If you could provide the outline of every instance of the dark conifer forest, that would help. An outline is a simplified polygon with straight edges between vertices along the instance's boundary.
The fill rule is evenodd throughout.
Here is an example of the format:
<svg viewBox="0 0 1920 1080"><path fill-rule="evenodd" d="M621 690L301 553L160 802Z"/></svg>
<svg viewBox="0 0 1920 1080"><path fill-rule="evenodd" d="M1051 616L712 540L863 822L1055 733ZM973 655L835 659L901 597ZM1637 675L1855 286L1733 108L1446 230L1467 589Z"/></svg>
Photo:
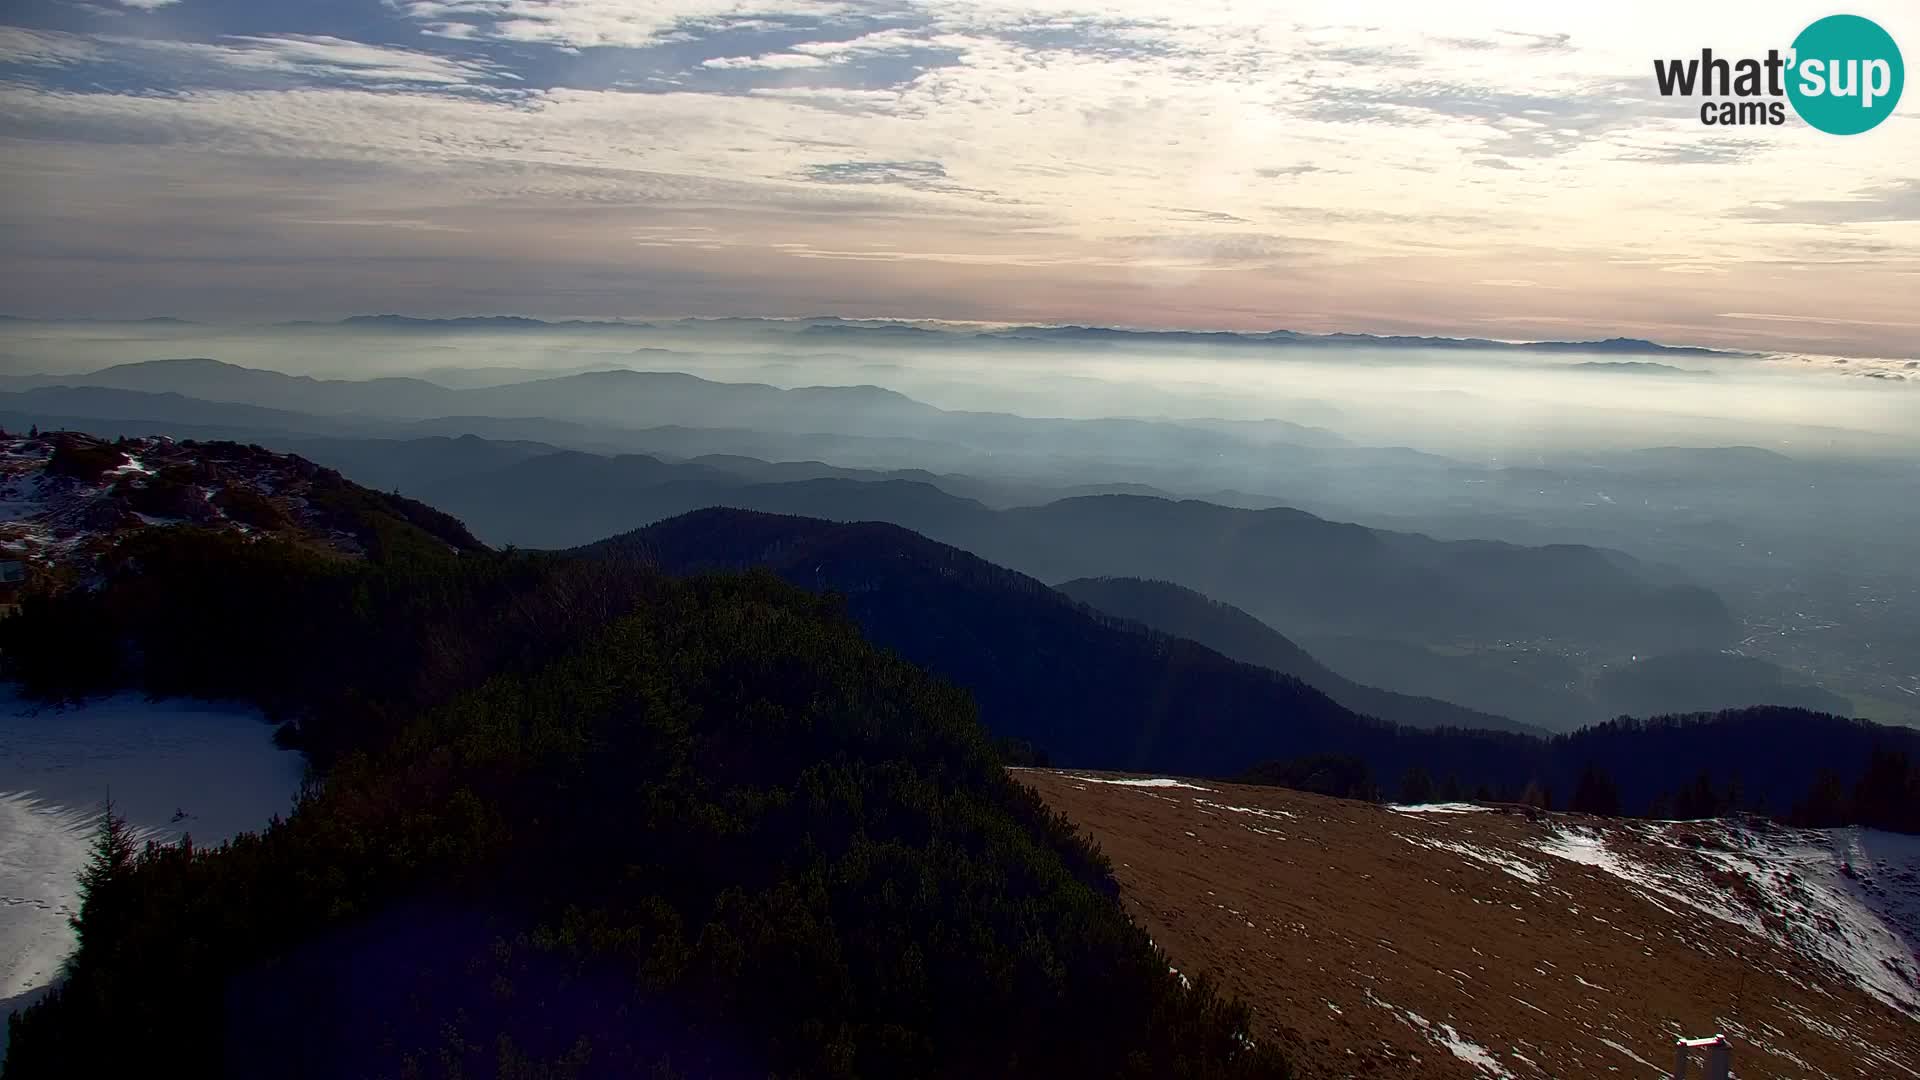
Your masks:
<svg viewBox="0 0 1920 1080"><path fill-rule="evenodd" d="M1201 980L1187 990L1118 907L1103 857L1005 773L965 694L869 647L832 598L812 597L763 574L668 581L639 566L501 553L356 565L273 541L245 544L176 529L132 538L104 588L40 603L4 627L10 668L55 696L127 682L158 692L249 698L272 708L326 776L287 818L217 849L112 846L89 873L80 948L64 987L13 1020L8 1078L108 1076L150 1071L158 1050L172 1075L353 1076L1284 1076L1284 1063L1245 1039L1245 1015Z"/></svg>

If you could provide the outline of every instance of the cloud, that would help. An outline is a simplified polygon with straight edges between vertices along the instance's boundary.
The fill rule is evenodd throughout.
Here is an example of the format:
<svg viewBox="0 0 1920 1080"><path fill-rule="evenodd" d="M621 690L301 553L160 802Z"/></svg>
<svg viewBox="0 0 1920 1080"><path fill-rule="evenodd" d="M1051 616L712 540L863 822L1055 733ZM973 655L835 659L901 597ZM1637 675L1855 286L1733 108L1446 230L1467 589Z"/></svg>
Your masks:
<svg viewBox="0 0 1920 1080"><path fill-rule="evenodd" d="M822 67L828 62L816 56L790 52L786 53L773 53L757 56L715 57L703 61L701 67L713 69L758 69L775 70Z"/></svg>
<svg viewBox="0 0 1920 1080"><path fill-rule="evenodd" d="M852 12L855 5L834 0L388 0L391 5L410 18L421 21L441 35L579 47L613 47L638 48L655 44L677 29L689 26L749 26L757 19L820 20Z"/></svg>
<svg viewBox="0 0 1920 1080"><path fill-rule="evenodd" d="M0 26L0 64L48 68L64 68L97 61L103 55L99 44L92 39L69 33L39 31L15 27Z"/></svg>
<svg viewBox="0 0 1920 1080"><path fill-rule="evenodd" d="M325 35L284 34L260 36L236 35L208 44L188 42L140 42L136 47L175 52L238 69L272 72L318 79L335 79L385 83L427 83L458 85L501 77L497 67L480 61L456 59L427 52L369 44Z"/></svg>
<svg viewBox="0 0 1920 1080"><path fill-rule="evenodd" d="M894 185L919 191L958 195L991 197L991 193L965 187L951 181L945 167L940 162L927 160L903 160L899 161L840 161L811 165L799 171L797 178L809 183L837 185Z"/></svg>
<svg viewBox="0 0 1920 1080"><path fill-rule="evenodd" d="M1249 219L1219 211L1172 207L1158 207L1162 211L1190 221L1238 224L1250 224Z"/></svg>
<svg viewBox="0 0 1920 1080"><path fill-rule="evenodd" d="M1422 55L1406 47L1346 44L1310 46L1297 54L1302 61L1326 61L1339 64L1381 68L1416 67L1422 63Z"/></svg>
<svg viewBox="0 0 1920 1080"><path fill-rule="evenodd" d="M1568 33L1539 34L1497 29L1495 33L1505 38L1504 44L1534 52L1559 53L1572 51L1571 41L1573 36Z"/></svg>
<svg viewBox="0 0 1920 1080"><path fill-rule="evenodd" d="M1744 312L1731 311L1719 313L1721 318L1775 322L1810 323L1815 324L1907 328L1920 328L1920 321L1865 320L1818 315ZM1918 362L1910 366L1920 366Z"/></svg>
<svg viewBox="0 0 1920 1080"><path fill-rule="evenodd" d="M939 37L902 29L889 29L865 34L845 40L805 41L792 45L789 51L824 58L833 59L909 51L920 49L939 44Z"/></svg>
<svg viewBox="0 0 1920 1080"><path fill-rule="evenodd" d="M1920 221L1920 179L1909 178L1858 189L1850 197L1841 199L1793 199L1747 205L1733 211L1733 217L1747 221L1830 225Z"/></svg>
<svg viewBox="0 0 1920 1080"><path fill-rule="evenodd" d="M898 183L919 184L945 182L947 174L943 165L936 161L844 161L812 166L803 171L806 179L816 182L831 183Z"/></svg>
<svg viewBox="0 0 1920 1080"><path fill-rule="evenodd" d="M1310 118L1333 123L1359 122L1414 127L1475 125L1481 153L1493 157L1539 158L1561 156L1625 132L1640 130L1659 121L1664 106L1651 106L1635 97L1631 84L1618 81L1580 81L1557 91L1549 88L1521 90L1477 83L1420 79L1373 85L1326 84L1309 88L1303 113Z"/></svg>
<svg viewBox="0 0 1920 1080"><path fill-rule="evenodd" d="M270 75L287 79L390 84L435 84L452 87L514 78L511 73L483 60L456 58L418 50L370 44L332 36L303 34L229 35L208 42L29 30L0 26L0 63L63 69L92 65L116 67L152 80L189 82L213 72Z"/></svg>
<svg viewBox="0 0 1920 1080"><path fill-rule="evenodd" d="M1748 161L1775 145L1771 140L1758 139L1700 138L1688 141L1634 150L1622 155L1622 160L1668 165L1723 165Z"/></svg>
<svg viewBox="0 0 1920 1080"><path fill-rule="evenodd" d="M142 11L152 11L178 3L180 0L117 0L122 6Z"/></svg>

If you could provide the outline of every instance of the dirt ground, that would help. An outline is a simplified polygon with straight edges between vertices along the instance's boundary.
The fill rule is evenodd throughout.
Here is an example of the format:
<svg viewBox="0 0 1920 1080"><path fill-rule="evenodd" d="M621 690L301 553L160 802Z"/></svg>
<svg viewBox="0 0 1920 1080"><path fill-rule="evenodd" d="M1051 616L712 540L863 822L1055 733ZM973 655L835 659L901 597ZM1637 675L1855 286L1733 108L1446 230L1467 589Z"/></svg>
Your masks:
<svg viewBox="0 0 1920 1080"><path fill-rule="evenodd" d="M1767 935L1765 930L1804 916L1809 934L1842 932L1795 904L1761 912L1761 931L1727 922L1597 865L1617 856L1702 866L1702 887L1725 890L1714 902L1762 904L1751 881L1685 849L1702 840L1599 819L1557 813L1535 821L1517 808L1416 812L1277 789L1192 781L1191 786L1120 784L1116 775L1018 769L1014 775L1088 832L1112 860L1125 906L1183 975L1206 974L1251 1006L1254 1039L1283 1044L1303 1077L1490 1078L1666 1077L1673 1061L1673 1039L1724 1033L1734 1042L1734 1075L1743 1078L1920 1078L1920 1016L1864 992L1841 964ZM1593 844L1566 858L1544 853L1572 836ZM1770 876L1799 884L1791 870Z"/></svg>

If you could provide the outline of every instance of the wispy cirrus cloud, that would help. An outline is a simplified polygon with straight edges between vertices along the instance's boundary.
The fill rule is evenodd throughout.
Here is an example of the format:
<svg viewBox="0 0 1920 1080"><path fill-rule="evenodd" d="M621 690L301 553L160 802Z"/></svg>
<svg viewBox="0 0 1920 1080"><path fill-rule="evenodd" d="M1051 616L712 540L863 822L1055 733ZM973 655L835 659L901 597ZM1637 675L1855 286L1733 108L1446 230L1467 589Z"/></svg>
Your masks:
<svg viewBox="0 0 1920 1080"><path fill-rule="evenodd" d="M833 0L572 0L388 0L393 8L444 36L580 47L638 48L656 44L665 36L683 27L754 27L755 21L773 17L817 20L852 12L856 5Z"/></svg>
<svg viewBox="0 0 1920 1080"><path fill-rule="evenodd" d="M1887 222L1920 222L1920 179L1907 178L1857 189L1840 198L1792 199L1776 202L1763 202L1737 208L1732 216L1746 221L1827 225Z"/></svg>
<svg viewBox="0 0 1920 1080"><path fill-rule="evenodd" d="M0 65L45 68L63 68L97 61L105 54L98 39L72 33L52 32L16 27L0 26Z"/></svg>
<svg viewBox="0 0 1920 1080"><path fill-rule="evenodd" d="M143 41L118 43L132 47L172 53L241 70L261 71L308 78L388 83L418 83L452 85L516 78L496 65L479 61L458 59L419 50L371 45L329 35L239 35L224 37L212 43Z"/></svg>
<svg viewBox="0 0 1920 1080"><path fill-rule="evenodd" d="M759 56L715 57L702 61L701 67L716 69L754 69L779 70L827 66L827 61L817 56L795 52L763 54Z"/></svg>
<svg viewBox="0 0 1920 1080"><path fill-rule="evenodd" d="M90 35L0 27L0 65L73 69L85 65L119 68L151 80L178 84L212 72L272 75L291 80L456 86L517 78L500 66L481 60L450 57L421 50L369 44L324 34L230 35L204 41L146 38L109 34Z"/></svg>

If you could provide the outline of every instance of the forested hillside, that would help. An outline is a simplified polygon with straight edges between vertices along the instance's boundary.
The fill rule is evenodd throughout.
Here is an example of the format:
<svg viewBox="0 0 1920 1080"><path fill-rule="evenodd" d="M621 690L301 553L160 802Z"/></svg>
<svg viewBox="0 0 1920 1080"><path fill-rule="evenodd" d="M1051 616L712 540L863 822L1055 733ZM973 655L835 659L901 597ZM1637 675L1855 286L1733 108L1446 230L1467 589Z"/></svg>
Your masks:
<svg viewBox="0 0 1920 1080"><path fill-rule="evenodd" d="M65 988L15 1019L6 1076L220 1075L801 1076L1277 1076L1285 1070L1271 1052L1244 1042L1244 1015L1200 983L1187 990L1118 908L1103 859L1005 774L965 695L868 646L832 603L758 575L669 582L629 563L477 553L409 564L348 563L273 540L252 543L174 528L128 539L99 593L53 597L3 625L8 672L49 693L130 682L157 690L250 698L278 708L327 775L287 819L215 851L102 844L78 926L81 944Z"/></svg>
<svg viewBox="0 0 1920 1080"><path fill-rule="evenodd" d="M1134 578L1082 578L1056 585L1057 590L1105 613L1208 646L1226 656L1302 679L1353 711L1408 726L1480 728L1545 734L1545 729L1436 699L1401 694L1361 685L1330 670L1295 643L1241 609L1169 582Z"/></svg>
<svg viewBox="0 0 1920 1080"><path fill-rule="evenodd" d="M903 529L875 523L847 524L738 511L700 511L581 550L583 555L651 559L673 574L762 566L803 587L837 593L870 639L972 692L990 733L1030 744L1056 764L1199 775L1230 774L1270 757L1334 746L1361 747L1380 767L1398 770L1414 763L1465 771L1517 791L1534 767L1526 739L1499 732L1464 732L1446 737L1357 715L1297 678L1229 659L1204 646L1093 611L1033 579Z"/></svg>

